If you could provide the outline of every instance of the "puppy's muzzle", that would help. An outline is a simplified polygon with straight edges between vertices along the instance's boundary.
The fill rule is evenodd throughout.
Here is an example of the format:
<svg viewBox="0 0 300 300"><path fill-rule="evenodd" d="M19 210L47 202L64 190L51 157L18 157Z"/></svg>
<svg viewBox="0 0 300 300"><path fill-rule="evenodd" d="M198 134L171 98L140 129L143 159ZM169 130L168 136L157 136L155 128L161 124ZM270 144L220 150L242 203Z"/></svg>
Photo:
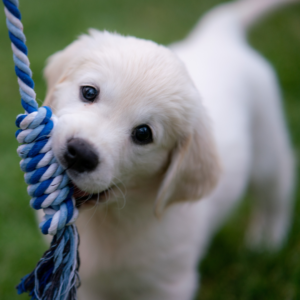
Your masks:
<svg viewBox="0 0 300 300"><path fill-rule="evenodd" d="M91 144L85 140L80 138L71 138L67 143L67 148L64 154L64 159L66 163L66 167L70 170L78 171L79 173L88 172L95 170L99 163L99 158L97 152Z"/></svg>

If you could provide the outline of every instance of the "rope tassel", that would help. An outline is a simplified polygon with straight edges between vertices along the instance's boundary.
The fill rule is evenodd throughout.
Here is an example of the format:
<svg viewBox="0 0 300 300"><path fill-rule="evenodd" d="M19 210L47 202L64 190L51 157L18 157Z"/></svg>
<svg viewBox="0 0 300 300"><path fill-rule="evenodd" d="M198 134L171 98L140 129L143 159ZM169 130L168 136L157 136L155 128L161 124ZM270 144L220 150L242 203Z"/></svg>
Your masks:
<svg viewBox="0 0 300 300"><path fill-rule="evenodd" d="M64 228L57 233L54 237L51 244L50 249L46 251L38 263L34 271L21 279L21 283L17 287L18 293L21 294L27 291L32 298L33 299L42 299L71 300L76 299L76 290L79 280L78 274L79 260L77 248L78 242L78 235L76 227L73 225Z"/></svg>
<svg viewBox="0 0 300 300"><path fill-rule="evenodd" d="M73 197L73 188L64 168L58 163L52 152L51 135L56 119L49 107L38 107L34 90L34 85L27 55L26 39L23 30L18 0L2 0L5 7L6 22L9 32L9 36L12 43L13 57L21 95L21 103L26 113L17 117L16 124L19 129L16 133L16 137L20 145L17 152L21 158L20 167L25 173L25 180L28 185L28 194L32 197L30 204L35 209L43 209L45 214L44 219L40 224L40 228L43 234L49 234L54 236L49 250L46 251L34 270L23 278L17 288L19 294L28 292L32 299L45 300L77 300L76 291L80 281L78 271L80 262L78 252L79 239L77 230L74 224L78 214Z"/></svg>

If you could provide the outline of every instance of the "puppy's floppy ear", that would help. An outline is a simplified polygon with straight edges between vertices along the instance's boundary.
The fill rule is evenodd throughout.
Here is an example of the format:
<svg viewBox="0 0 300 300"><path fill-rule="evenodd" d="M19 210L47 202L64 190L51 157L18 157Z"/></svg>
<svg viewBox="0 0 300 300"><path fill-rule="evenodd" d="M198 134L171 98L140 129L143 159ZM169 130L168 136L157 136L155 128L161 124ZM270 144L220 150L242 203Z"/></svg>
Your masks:
<svg viewBox="0 0 300 300"><path fill-rule="evenodd" d="M44 76L46 80L47 85L47 89L46 98L44 102L44 105L48 105L50 104L55 85L63 78L63 75L66 68L66 66L68 62L67 52L66 50L62 50L57 52L48 58L46 67L44 70Z"/></svg>
<svg viewBox="0 0 300 300"><path fill-rule="evenodd" d="M89 43L93 43L92 35L96 35L98 31L94 30L90 30L90 36L84 34L80 36L77 40L73 42L63 50L57 52L49 57L47 61L47 65L44 70L44 76L46 80L47 84L47 94L45 102L45 106L50 101L54 89L56 84L64 80L68 71L72 68L75 61L79 62L78 61L79 54L81 54L85 49L89 49Z"/></svg>
<svg viewBox="0 0 300 300"><path fill-rule="evenodd" d="M76 41L69 45L69 46L62 50L57 52L49 57L47 61L47 64L44 70L44 76L46 80L47 84L47 93L46 98L43 105L48 105L51 101L52 95L54 91L56 84L63 81L66 76L67 72L72 65L74 58L78 57L78 53L80 50L80 42Z"/></svg>
<svg viewBox="0 0 300 300"><path fill-rule="evenodd" d="M67 58L64 50L62 50L55 53L49 57L47 61L47 65L44 70L44 76L47 82L48 89L51 89L59 80L64 70L65 66L67 62L66 58Z"/></svg>
<svg viewBox="0 0 300 300"><path fill-rule="evenodd" d="M206 195L213 189L217 182L220 173L220 169L218 157L212 135L209 128L207 128L208 121L205 115L204 118L199 123L195 125L191 132L180 140L174 150L172 151L169 165L159 191L155 204L155 213L158 217L167 205L175 202L191 200L197 200Z"/></svg>

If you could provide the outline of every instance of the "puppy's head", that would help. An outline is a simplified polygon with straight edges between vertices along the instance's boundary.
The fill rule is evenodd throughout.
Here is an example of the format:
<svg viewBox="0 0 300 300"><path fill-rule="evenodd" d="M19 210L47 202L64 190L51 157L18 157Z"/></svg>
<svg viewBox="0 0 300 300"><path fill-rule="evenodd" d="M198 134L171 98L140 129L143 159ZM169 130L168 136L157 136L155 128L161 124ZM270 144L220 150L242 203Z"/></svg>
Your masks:
<svg viewBox="0 0 300 300"><path fill-rule="evenodd" d="M200 98L183 65L175 55L168 49L152 42L105 32L91 31L89 35L82 36L64 50L55 54L51 57L45 70L48 88L45 104L52 108L58 119L53 135L53 150L60 163L67 168L69 176L77 187L77 199L81 197L111 201L117 200L125 189L127 199L139 199L156 198L155 209L158 214L170 203L179 201L199 199L210 191L216 183L219 171L216 153L209 126L209 120L201 103Z"/></svg>

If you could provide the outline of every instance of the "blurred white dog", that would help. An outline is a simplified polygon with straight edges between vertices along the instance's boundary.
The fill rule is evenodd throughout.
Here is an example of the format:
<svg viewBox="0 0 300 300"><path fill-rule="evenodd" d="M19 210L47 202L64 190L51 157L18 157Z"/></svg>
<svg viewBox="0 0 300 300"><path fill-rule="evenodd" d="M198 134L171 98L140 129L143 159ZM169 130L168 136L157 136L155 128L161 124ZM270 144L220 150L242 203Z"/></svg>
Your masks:
<svg viewBox="0 0 300 300"><path fill-rule="evenodd" d="M52 107L58 119L53 138L54 154L68 170L68 174L76 186L75 198L81 209L78 225L81 238L80 250L82 286L79 290L81 300L192 300L198 285L197 262L202 258L213 235L240 200L250 183L258 196L246 241L253 247L278 248L284 240L290 223L294 177L293 172L293 157L280 103L280 94L275 74L269 64L246 44L245 30L254 20L284 0L241 0L215 8L205 16L185 40L168 48L146 40L93 30L51 57L45 71L48 87L45 104Z"/></svg>

